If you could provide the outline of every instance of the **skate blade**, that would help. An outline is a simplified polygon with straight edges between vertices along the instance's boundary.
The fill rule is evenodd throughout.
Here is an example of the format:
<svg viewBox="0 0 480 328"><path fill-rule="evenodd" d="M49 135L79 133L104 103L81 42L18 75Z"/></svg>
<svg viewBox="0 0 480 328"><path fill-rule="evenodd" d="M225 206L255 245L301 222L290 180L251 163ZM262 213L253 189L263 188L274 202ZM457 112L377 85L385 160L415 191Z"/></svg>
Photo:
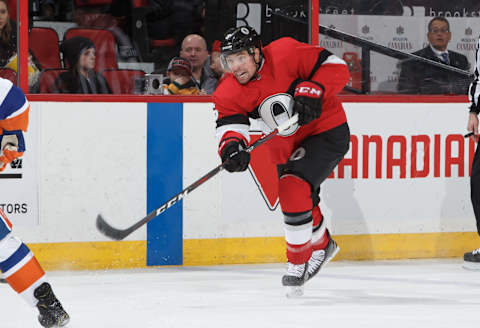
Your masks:
<svg viewBox="0 0 480 328"><path fill-rule="evenodd" d="M337 254L340 250L340 248L337 244L337 248L334 251L329 258L326 259L325 264L328 264Z"/></svg>
<svg viewBox="0 0 480 328"><path fill-rule="evenodd" d="M59 327L64 327L68 325L70 321L70 318L68 318L64 320L60 323L59 322Z"/></svg>
<svg viewBox="0 0 480 328"><path fill-rule="evenodd" d="M286 297L289 298L297 298L302 297L304 293L304 290L303 286L287 286L286 289Z"/></svg>
<svg viewBox="0 0 480 328"><path fill-rule="evenodd" d="M480 263L476 263L464 261L462 267L467 270L478 271L480 270Z"/></svg>

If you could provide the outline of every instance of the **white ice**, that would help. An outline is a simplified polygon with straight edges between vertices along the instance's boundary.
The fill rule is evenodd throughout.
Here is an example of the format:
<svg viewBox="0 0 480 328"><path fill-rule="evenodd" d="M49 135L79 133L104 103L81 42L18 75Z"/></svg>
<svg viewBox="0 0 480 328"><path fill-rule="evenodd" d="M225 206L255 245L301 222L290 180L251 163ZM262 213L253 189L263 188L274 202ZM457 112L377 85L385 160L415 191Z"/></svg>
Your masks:
<svg viewBox="0 0 480 328"><path fill-rule="evenodd" d="M71 272L49 272L48 275L56 293L71 316L70 328L174 328L230 328L254 328L258 327L287 328L307 327L330 328L380 327L385 328L461 328L480 327L480 271L469 271L461 268L462 260L428 260L361 262L332 262L305 286L305 295L298 299L287 299L280 284L284 268L282 264L197 267L160 267L138 270ZM36 311L29 307L4 284L0 284L0 328L19 328L40 327L36 320Z"/></svg>

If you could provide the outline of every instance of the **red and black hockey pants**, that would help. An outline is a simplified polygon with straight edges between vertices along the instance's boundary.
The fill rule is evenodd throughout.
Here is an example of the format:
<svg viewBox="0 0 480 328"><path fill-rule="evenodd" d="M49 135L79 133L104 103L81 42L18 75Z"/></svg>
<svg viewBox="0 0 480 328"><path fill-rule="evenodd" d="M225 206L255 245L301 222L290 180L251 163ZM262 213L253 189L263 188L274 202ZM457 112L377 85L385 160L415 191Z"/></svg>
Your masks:
<svg viewBox="0 0 480 328"><path fill-rule="evenodd" d="M313 251L324 248L329 240L329 234L324 222L322 214L318 205L320 200L320 186L327 178L342 159L349 149L350 135L348 124L344 124L324 132L305 138L292 153L288 161L284 164L277 166L279 174L279 195L280 203L284 217L284 223L288 262L300 264L307 262Z"/></svg>

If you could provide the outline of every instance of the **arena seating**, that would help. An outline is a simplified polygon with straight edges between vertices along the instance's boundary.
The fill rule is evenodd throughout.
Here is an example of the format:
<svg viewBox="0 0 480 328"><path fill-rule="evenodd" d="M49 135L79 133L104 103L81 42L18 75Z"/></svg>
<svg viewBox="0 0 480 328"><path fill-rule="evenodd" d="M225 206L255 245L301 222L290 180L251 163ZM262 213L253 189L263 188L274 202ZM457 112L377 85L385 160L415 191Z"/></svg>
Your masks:
<svg viewBox="0 0 480 328"><path fill-rule="evenodd" d="M150 60L151 50L153 48L171 47L175 47L176 43L175 39L171 38L165 39L150 39L148 36L146 17L150 11L149 7L148 0L131 0L132 6L132 38L137 44L142 60L146 61Z"/></svg>
<svg viewBox="0 0 480 328"><path fill-rule="evenodd" d="M117 69L107 69L102 72L108 83L113 94L133 94L135 89L135 79L144 76L145 72L141 70Z"/></svg>
<svg viewBox="0 0 480 328"><path fill-rule="evenodd" d="M60 68L62 67L60 59L59 48L59 41L57 32L53 28L37 27L33 27L30 32L29 37L29 47L42 67L42 69Z"/></svg>
<svg viewBox="0 0 480 328"><path fill-rule="evenodd" d="M52 91L51 87L59 74L66 71L65 69L47 69L41 73L40 80L40 93L52 93Z"/></svg>
<svg viewBox="0 0 480 328"><path fill-rule="evenodd" d="M3 67L5 68L0 68L0 77L10 80L13 84L17 84L17 75L15 71L9 68Z"/></svg>

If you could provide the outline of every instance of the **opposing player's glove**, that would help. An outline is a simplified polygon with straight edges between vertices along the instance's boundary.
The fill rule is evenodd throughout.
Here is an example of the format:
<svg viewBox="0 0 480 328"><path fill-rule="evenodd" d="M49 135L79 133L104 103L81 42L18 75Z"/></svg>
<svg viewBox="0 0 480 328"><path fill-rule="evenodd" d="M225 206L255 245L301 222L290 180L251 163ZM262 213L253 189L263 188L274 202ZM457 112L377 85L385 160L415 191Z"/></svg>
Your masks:
<svg viewBox="0 0 480 328"><path fill-rule="evenodd" d="M0 171L4 170L7 164L11 162L17 158L22 156L23 152L18 152L19 146L19 141L18 136L14 134L15 135L4 135L0 136Z"/></svg>
<svg viewBox="0 0 480 328"><path fill-rule="evenodd" d="M316 119L320 117L322 108L322 101L324 93L324 87L320 84L316 82L312 81L301 81L296 87L294 95L294 99L293 112L298 114L298 125L305 125Z"/></svg>
<svg viewBox="0 0 480 328"><path fill-rule="evenodd" d="M245 145L243 141L230 141L225 145L221 151L221 158L224 163L224 167L227 171L232 172L238 172L245 171L248 167L250 159L250 154L245 151Z"/></svg>
<svg viewBox="0 0 480 328"><path fill-rule="evenodd" d="M1 151L0 156L0 162L1 168L0 166L0 171L4 170L7 164L11 162L17 158L22 156L24 152L17 152L18 148L14 146L8 145Z"/></svg>

